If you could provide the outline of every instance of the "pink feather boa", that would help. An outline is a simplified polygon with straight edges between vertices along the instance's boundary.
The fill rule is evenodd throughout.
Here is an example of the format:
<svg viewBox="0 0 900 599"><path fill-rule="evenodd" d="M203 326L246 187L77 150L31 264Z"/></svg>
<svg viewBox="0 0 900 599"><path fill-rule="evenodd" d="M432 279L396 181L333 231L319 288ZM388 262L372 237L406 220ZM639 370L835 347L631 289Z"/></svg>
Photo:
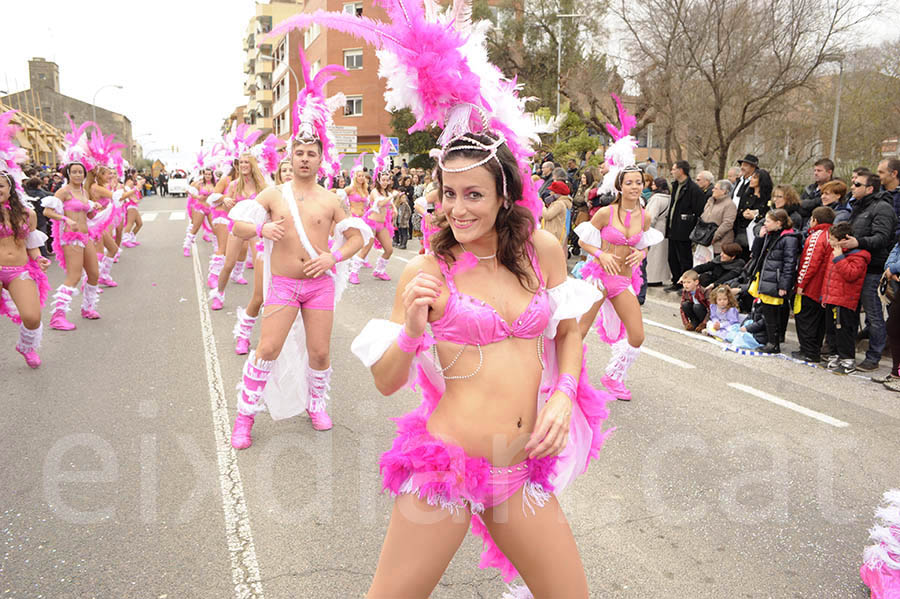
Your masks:
<svg viewBox="0 0 900 599"><path fill-rule="evenodd" d="M62 231L62 221L54 220L52 226L52 249L59 265L65 272L66 266L65 255L62 248L63 245L76 241L86 245L92 240L88 234L69 231Z"/></svg>
<svg viewBox="0 0 900 599"><path fill-rule="evenodd" d="M24 265L27 273L36 284L38 289L40 306L44 307L49 293L50 287L49 281L47 276L36 259L29 258L28 262ZM3 290L2 294L0 294L0 316L7 316L14 324L21 324L21 318L16 307L7 291Z"/></svg>

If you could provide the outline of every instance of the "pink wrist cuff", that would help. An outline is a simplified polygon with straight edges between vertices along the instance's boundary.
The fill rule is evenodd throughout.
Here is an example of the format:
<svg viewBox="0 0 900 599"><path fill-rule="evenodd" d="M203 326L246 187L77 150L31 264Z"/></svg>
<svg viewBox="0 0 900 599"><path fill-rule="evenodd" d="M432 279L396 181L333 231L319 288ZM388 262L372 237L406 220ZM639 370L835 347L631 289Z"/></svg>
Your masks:
<svg viewBox="0 0 900 599"><path fill-rule="evenodd" d="M433 344L433 340L425 333L416 338L410 337L406 332L404 326L401 330L398 336L397 341L398 346L403 352L408 353L420 354Z"/></svg>
<svg viewBox="0 0 900 599"><path fill-rule="evenodd" d="M568 396L573 402L577 395L577 383L575 379L571 374L566 373L561 375L558 381L557 380L556 390L561 392Z"/></svg>
<svg viewBox="0 0 900 599"><path fill-rule="evenodd" d="M261 223L257 225L256 230L257 237L261 238L263 237L262 234L263 223Z"/></svg>
<svg viewBox="0 0 900 599"><path fill-rule="evenodd" d="M340 262L344 259L342 254L337 250L335 250L331 252L331 254L334 259L336 263Z"/></svg>

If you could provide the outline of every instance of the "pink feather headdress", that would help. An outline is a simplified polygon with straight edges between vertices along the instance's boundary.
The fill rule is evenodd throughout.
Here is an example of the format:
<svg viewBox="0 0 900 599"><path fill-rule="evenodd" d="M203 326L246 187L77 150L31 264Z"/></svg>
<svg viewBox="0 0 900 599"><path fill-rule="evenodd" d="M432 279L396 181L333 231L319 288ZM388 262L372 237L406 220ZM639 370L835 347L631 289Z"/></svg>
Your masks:
<svg viewBox="0 0 900 599"><path fill-rule="evenodd" d="M322 147L322 160L318 175L328 178L335 176L340 170L340 164L334 150L334 142L328 128L333 125L333 113L340 107L344 106L346 102L344 94L340 93L326 98L324 87L339 74L348 74L341 65L326 65L313 77L311 73L311 67L300 44L299 55L305 87L299 93L292 109L292 139L304 143L313 143L320 140Z"/></svg>
<svg viewBox="0 0 900 599"><path fill-rule="evenodd" d="M0 115L0 175L4 175L9 181L11 186L15 188L20 198L24 197L25 193L22 184L25 178L24 172L20 165L28 160L28 154L26 150L18 146L15 141L15 134L23 128L12 124L11 120L17 111L11 110Z"/></svg>
<svg viewBox="0 0 900 599"><path fill-rule="evenodd" d="M64 148L59 155L59 162L64 166L74 163L78 163L83 165L87 171L92 170L95 165L91 157L87 139L87 131L89 127L96 127L96 124L91 121L87 121L76 127L75 123L69 114L65 114L70 124L71 131L64 135Z"/></svg>
<svg viewBox="0 0 900 599"><path fill-rule="evenodd" d="M369 152L362 152L355 160L353 166L350 171L351 183L356 174L364 169L364 156Z"/></svg>
<svg viewBox="0 0 900 599"><path fill-rule="evenodd" d="M617 108L620 124L618 128L610 123L605 124L607 130L614 142L608 147L605 153L605 160L609 169L600 187L600 193L615 193L615 179L622 170L632 168L637 171L634 149L639 145L637 139L630 134L637 123L637 119L624 108L619 97L614 94L611 94Z"/></svg>
<svg viewBox="0 0 900 599"><path fill-rule="evenodd" d="M285 146L285 142L271 133L264 141L254 146L250 149L250 153L256 158L260 168L263 173L272 176L277 170L283 155L278 151Z"/></svg>
<svg viewBox="0 0 900 599"><path fill-rule="evenodd" d="M99 126L94 123L94 129L87 144L87 148L89 153L89 158L94 164L93 168L100 166L104 166L113 170L120 176L124 176L124 161L121 152L127 145L115 142L115 134L104 136Z"/></svg>
<svg viewBox="0 0 900 599"><path fill-rule="evenodd" d="M525 99L518 96L519 85L507 79L487 57L486 33L490 26L489 22L472 23L470 0L457 0L445 11L433 0L376 0L376 4L384 8L391 20L387 23L351 14L320 11L298 14L282 22L269 35L278 36L293 28L305 29L314 23L358 37L376 48L379 61L379 76L386 79L386 110L410 108L416 120L409 133L435 125L444 129L439 141L442 147L437 159L442 161L449 144L470 134L485 134L495 141L487 145L468 139L468 145L487 151L494 160L500 145L506 144L517 161L523 183L523 203L539 219L542 206L530 177L529 159L533 155L532 144L539 140L534 122L524 111Z"/></svg>
<svg viewBox="0 0 900 599"><path fill-rule="evenodd" d="M244 123L234 123L230 132L224 136L222 143L214 145L214 150L220 147L220 151L216 153L217 163L220 168L230 167L231 163L239 159L243 154L248 153L262 134L260 130L250 132L250 126Z"/></svg>
<svg viewBox="0 0 900 599"><path fill-rule="evenodd" d="M378 153L374 156L373 176L373 180L377 180L382 171L389 168L389 155L391 148L391 144L385 136L381 135L380 138L380 145Z"/></svg>

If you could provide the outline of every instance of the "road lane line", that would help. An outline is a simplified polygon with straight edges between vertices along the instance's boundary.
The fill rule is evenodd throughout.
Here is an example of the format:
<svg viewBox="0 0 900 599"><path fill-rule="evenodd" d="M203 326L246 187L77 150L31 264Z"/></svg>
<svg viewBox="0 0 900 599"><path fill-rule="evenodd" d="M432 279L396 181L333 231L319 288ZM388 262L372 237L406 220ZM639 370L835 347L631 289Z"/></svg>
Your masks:
<svg viewBox="0 0 900 599"><path fill-rule="evenodd" d="M399 256L394 256L396 259L401 261L405 263L409 263L411 259L407 259Z"/></svg>
<svg viewBox="0 0 900 599"><path fill-rule="evenodd" d="M729 386L743 392L757 397L815 419L838 428L849 427L849 423L840 420L770 394L740 383L728 383Z"/></svg>
<svg viewBox="0 0 900 599"><path fill-rule="evenodd" d="M172 211L169 216L169 220L172 221L185 220L186 216L185 211Z"/></svg>
<svg viewBox="0 0 900 599"><path fill-rule="evenodd" d="M642 352L652 357L659 359L684 369L695 369L696 366L665 354L653 350L642 345Z"/></svg>
<svg viewBox="0 0 900 599"><path fill-rule="evenodd" d="M264 599L258 564L250 526L247 503L243 490L242 481L236 458L236 453L230 444L230 420L228 414L224 383L222 378L204 285L197 244L193 243L192 248L196 291L200 315L200 320L216 444L216 451L225 523L226 538L231 564L235 599Z"/></svg>
<svg viewBox="0 0 900 599"><path fill-rule="evenodd" d="M721 347L721 343L713 338L704 335L691 332L675 327L661 323L645 318L643 321L645 324L673 332L682 335L686 336L692 339L706 342Z"/></svg>
<svg viewBox="0 0 900 599"><path fill-rule="evenodd" d="M149 212L142 212L141 217L144 222L151 222L156 220L158 216L158 212L154 211Z"/></svg>

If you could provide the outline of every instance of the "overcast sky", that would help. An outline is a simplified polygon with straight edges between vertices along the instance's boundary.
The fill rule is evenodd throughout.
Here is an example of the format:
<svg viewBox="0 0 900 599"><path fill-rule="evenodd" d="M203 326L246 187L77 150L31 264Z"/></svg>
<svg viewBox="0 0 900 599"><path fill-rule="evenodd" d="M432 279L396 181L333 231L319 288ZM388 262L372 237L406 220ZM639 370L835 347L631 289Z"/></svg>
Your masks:
<svg viewBox="0 0 900 599"><path fill-rule="evenodd" d="M167 157L159 149L177 145L190 163L201 139L216 137L223 119L246 100L243 94L243 37L249 17L254 14L255 0L155 0L137 3L118 0L89 0L77 3L54 0L3 0L3 31L0 38L0 89L12 92L29 88L27 61L36 55L59 64L61 93L89 102L100 87L112 84L122 85L124 89L104 89L97 97L97 105L126 115L132 120L133 133L150 157ZM877 42L897 35L896 23L900 20L900 0L882 0L883 16L867 26L867 42ZM617 44L611 42L608 52L617 56Z"/></svg>
<svg viewBox="0 0 900 599"><path fill-rule="evenodd" d="M152 132L152 137L139 137L146 153L158 156L150 150L177 145L187 152L198 148L200 139L218 135L222 120L247 99L243 95L243 35L249 18L254 14L255 0L154 0L150 2L123 2L119 0L89 0L78 3L55 0L3 0L3 32L0 39L0 89L13 92L29 88L27 61L36 55L59 64L61 93L89 102L100 87L116 83L124 89L105 89L96 96L98 105L130 117L135 137Z"/></svg>

